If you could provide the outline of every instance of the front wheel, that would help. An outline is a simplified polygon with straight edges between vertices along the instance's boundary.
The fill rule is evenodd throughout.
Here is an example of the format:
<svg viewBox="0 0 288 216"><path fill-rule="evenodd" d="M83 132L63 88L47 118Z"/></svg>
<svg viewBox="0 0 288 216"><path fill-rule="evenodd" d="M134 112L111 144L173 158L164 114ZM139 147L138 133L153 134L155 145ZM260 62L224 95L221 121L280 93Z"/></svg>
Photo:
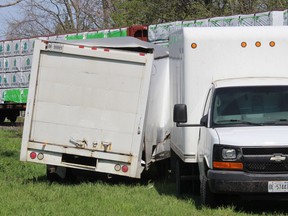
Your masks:
<svg viewBox="0 0 288 216"><path fill-rule="evenodd" d="M204 206L213 208L217 207L220 201L219 198L221 198L217 196L217 194L212 193L208 184L208 181L206 176L203 176L201 180L200 188L200 192L201 204Z"/></svg>

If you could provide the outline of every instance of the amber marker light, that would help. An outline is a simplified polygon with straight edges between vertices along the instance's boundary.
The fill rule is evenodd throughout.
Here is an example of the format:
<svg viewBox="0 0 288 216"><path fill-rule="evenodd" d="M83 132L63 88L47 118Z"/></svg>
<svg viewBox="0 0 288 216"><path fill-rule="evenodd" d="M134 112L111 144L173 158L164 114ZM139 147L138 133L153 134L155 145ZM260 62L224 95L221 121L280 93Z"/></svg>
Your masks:
<svg viewBox="0 0 288 216"><path fill-rule="evenodd" d="M272 41L268 44L272 47L274 47L276 45L274 41Z"/></svg>
<svg viewBox="0 0 288 216"><path fill-rule="evenodd" d="M243 163L237 162L213 162L213 167L217 169L224 169L239 170L243 170Z"/></svg>
<svg viewBox="0 0 288 216"><path fill-rule="evenodd" d="M260 47L261 46L261 42L257 41L255 44L256 47Z"/></svg>
<svg viewBox="0 0 288 216"><path fill-rule="evenodd" d="M247 43L246 42L242 42L241 45L241 47L245 48L247 45Z"/></svg>
<svg viewBox="0 0 288 216"><path fill-rule="evenodd" d="M191 46L192 49L196 49L197 48L197 44L196 43L192 43Z"/></svg>

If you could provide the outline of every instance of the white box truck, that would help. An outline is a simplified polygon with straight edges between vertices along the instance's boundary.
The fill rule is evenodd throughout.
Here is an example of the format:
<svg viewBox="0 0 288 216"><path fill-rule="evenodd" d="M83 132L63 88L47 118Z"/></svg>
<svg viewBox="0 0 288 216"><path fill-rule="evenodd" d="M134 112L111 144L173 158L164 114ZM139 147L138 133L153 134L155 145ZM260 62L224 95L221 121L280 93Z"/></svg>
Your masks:
<svg viewBox="0 0 288 216"><path fill-rule="evenodd" d="M227 194L246 195L256 195L288 198L288 63L286 54L288 49L288 27L220 27L218 28L186 28L171 35L169 53L170 57L171 105L174 106L173 119L176 123L171 130L171 153L176 160L176 185L179 193L194 187L194 192L200 192L201 200L204 205L213 206Z"/></svg>
<svg viewBox="0 0 288 216"><path fill-rule="evenodd" d="M170 148L169 137L171 125L169 106L169 65L168 50L133 38L125 38L89 40L81 41L53 41L37 40L35 45L27 105L21 149L21 160L43 164L47 164L47 176L52 179L55 173L63 179L69 169L78 169L137 178L141 178L141 172L152 163L169 157Z"/></svg>

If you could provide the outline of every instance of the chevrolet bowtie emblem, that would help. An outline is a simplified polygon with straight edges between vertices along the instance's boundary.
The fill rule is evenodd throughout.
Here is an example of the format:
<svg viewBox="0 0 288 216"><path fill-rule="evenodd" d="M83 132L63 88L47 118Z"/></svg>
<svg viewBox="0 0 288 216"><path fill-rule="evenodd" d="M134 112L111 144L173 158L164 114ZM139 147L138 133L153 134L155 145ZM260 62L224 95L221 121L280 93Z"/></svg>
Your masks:
<svg viewBox="0 0 288 216"><path fill-rule="evenodd" d="M270 161L280 162L285 160L287 158L281 155L274 155L274 156L270 158Z"/></svg>

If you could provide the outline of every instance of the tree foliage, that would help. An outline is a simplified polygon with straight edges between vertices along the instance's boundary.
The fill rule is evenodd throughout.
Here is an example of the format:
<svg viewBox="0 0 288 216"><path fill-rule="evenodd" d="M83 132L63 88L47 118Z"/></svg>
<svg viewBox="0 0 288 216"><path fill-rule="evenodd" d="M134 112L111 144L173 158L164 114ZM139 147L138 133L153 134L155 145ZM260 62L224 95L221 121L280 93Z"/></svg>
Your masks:
<svg viewBox="0 0 288 216"><path fill-rule="evenodd" d="M103 14L102 1L98 0L28 0L23 0L20 10L22 15L21 17L12 19L9 22L9 28L7 34L7 36L11 38L20 37L29 37L37 35L60 34L83 31L91 29L102 28L104 20L103 19Z"/></svg>
<svg viewBox="0 0 288 216"><path fill-rule="evenodd" d="M37 35L58 34L84 31L92 29L114 28L139 24L147 24L145 25L182 20L190 20L221 16L226 16L240 14L246 14L257 13L267 11L288 9L288 0L194 0L124 0L31 0L11 0L10 4L20 2L21 17L9 20L9 30L6 36L10 38L21 37L28 37Z"/></svg>
<svg viewBox="0 0 288 216"><path fill-rule="evenodd" d="M115 0L112 10L111 16L115 26L127 24L127 25L136 24L153 24L172 21L198 19L219 16L227 16L231 15L255 13L274 10L283 10L288 8L288 0L212 0L168 0L170 1L162 0Z"/></svg>
<svg viewBox="0 0 288 216"><path fill-rule="evenodd" d="M12 1L7 1L9 2L5 1L6 2L0 1L0 8L8 7L13 6L21 2L23 0L16 0Z"/></svg>

